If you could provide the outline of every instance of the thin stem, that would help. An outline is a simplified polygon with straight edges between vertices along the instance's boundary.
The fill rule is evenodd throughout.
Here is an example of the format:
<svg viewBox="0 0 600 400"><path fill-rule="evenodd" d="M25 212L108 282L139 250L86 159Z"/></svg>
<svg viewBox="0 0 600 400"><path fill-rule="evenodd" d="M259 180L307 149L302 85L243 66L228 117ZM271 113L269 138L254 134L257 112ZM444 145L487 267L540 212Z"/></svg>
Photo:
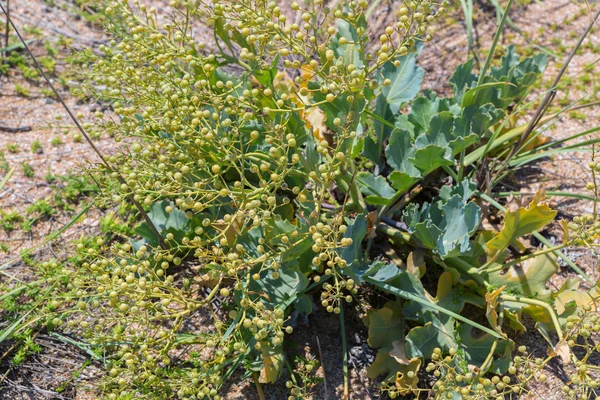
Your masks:
<svg viewBox="0 0 600 400"><path fill-rule="evenodd" d="M507 20L509 11L512 5L514 0L509 0L505 8L503 13L502 18L499 23L491 46L483 68L480 73L477 84L478 86L482 84L486 74L491 64L496 47L502 33L503 28Z"/></svg>
<svg viewBox="0 0 600 400"><path fill-rule="evenodd" d="M480 371L479 376L483 376L487 371L487 369L491 364L499 339L495 339L486 358L480 367Z"/></svg>
<svg viewBox="0 0 600 400"><path fill-rule="evenodd" d="M589 196L577 193L566 192L546 191L546 195L551 197L555 196L558 197L573 198L581 200L588 200L593 201L598 200L592 196ZM512 195L517 196L517 195L524 196L532 196L536 193L530 193L513 191L511 192L494 192L493 194L498 197L508 197Z"/></svg>
<svg viewBox="0 0 600 400"><path fill-rule="evenodd" d="M379 219L381 219L386 216L390 214L394 211L401 210L417 196L423 190L423 186L417 185L407 194L404 192L398 192L391 200L388 206L384 206L380 211L378 215Z"/></svg>
<svg viewBox="0 0 600 400"><path fill-rule="evenodd" d="M502 294L500 297L506 301L510 301L533 305L541 307L547 310L550 315L560 341L563 339L563 333L557 316L553 309L549 304L544 302L540 300L532 299L520 296L515 296L506 294Z"/></svg>
<svg viewBox="0 0 600 400"><path fill-rule="evenodd" d="M9 20L10 16L10 0L7 0L6 9L6 14L7 18L5 28L5 46L4 44L5 49L8 48L9 38L10 28L10 24ZM4 51L3 53L3 58L7 56Z"/></svg>
<svg viewBox="0 0 600 400"><path fill-rule="evenodd" d="M287 354L284 353L284 361L290 375L290 378L295 385L298 385L298 382L293 371L293 369L288 357Z"/></svg>
<svg viewBox="0 0 600 400"><path fill-rule="evenodd" d="M594 186L593 192L594 191L593 212L594 221L595 220L597 220L598 212L597 214L598 193L598 185L595 168L591 168L592 177L592 181ZM595 153L593 150L592 155L592 162L595 162ZM594 150L595 146L593 146Z"/></svg>
<svg viewBox="0 0 600 400"><path fill-rule="evenodd" d="M327 378L325 367L325 365L323 361L323 356L319 338L320 337L316 336L317 345L319 356L320 361L323 371L323 380L325 395L325 400L329 399L328 389Z"/></svg>
<svg viewBox="0 0 600 400"><path fill-rule="evenodd" d="M459 183L462 181L464 173L464 170L465 166L463 165L466 152L466 149L462 149L460 153L459 160L459 167L457 177L457 183Z"/></svg>
<svg viewBox="0 0 600 400"><path fill-rule="evenodd" d="M355 180L356 170L349 183L350 196L354 204L358 205L359 209L364 212L367 210L367 206L361 192L356 179Z"/></svg>
<svg viewBox="0 0 600 400"><path fill-rule="evenodd" d="M365 13L365 19L367 19L368 20L381 1L382 0L373 0L369 6Z"/></svg>
<svg viewBox="0 0 600 400"><path fill-rule="evenodd" d="M453 178L455 182L460 182L460 176L449 167L447 165L443 165L442 168L445 172ZM459 168L459 174L463 174L462 173Z"/></svg>
<svg viewBox="0 0 600 400"><path fill-rule="evenodd" d="M340 302L340 321L341 337L343 357L343 371L344 389L343 400L349 400L349 387L348 364L348 355L346 335L344 311L344 304Z"/></svg>
<svg viewBox="0 0 600 400"><path fill-rule="evenodd" d="M253 374L253 378L257 391L260 400L266 400L266 399L262 385L259 381L259 376L258 372L254 371Z"/></svg>
<svg viewBox="0 0 600 400"><path fill-rule="evenodd" d="M413 293L403 290L389 284L373 278L372 276L363 276L363 280L385 291L407 300L415 302L426 306L451 317L457 320L472 326L492 336L492 337L504 340L505 338L500 334L494 330L484 326L465 317L457 313L447 309L426 298L418 296Z"/></svg>
<svg viewBox="0 0 600 400"><path fill-rule="evenodd" d="M513 260L509 262L498 266L494 268L488 269L489 265L491 265L491 262L486 263L485 265L479 268L480 271L484 271L490 273L500 271L511 267L515 265L535 257L551 253L564 248L568 246L568 244L563 244L558 246L546 248L523 256Z"/></svg>

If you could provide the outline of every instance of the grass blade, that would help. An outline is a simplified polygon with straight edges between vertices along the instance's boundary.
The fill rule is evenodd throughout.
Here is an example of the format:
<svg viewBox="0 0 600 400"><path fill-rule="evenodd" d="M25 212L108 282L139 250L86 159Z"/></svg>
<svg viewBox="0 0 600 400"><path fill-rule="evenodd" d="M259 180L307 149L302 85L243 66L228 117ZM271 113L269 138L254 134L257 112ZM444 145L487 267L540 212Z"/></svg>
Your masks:
<svg viewBox="0 0 600 400"><path fill-rule="evenodd" d="M546 191L546 195L552 197L558 197L573 198L581 200L585 200L596 201L596 198L592 196L576 193L564 192L550 191ZM536 193L525 193L514 191L507 192L496 192L492 194L501 199L502 198L508 197L512 195L517 196L532 196Z"/></svg>
<svg viewBox="0 0 600 400"><path fill-rule="evenodd" d="M477 85L480 85L483 81L488 70L491 65L492 60L495 52L496 47L500 38L502 31L508 17L509 10L512 6L514 0L509 0L507 4L501 19L498 24L494 38L487 57L484 66L481 71L479 77Z"/></svg>
<svg viewBox="0 0 600 400"><path fill-rule="evenodd" d="M23 257L28 255L32 253L40 248L44 246L58 237L65 231L70 227L81 217L87 213L94 203L94 201L92 201L85 207L75 216L66 224L58 230L52 233L41 243L23 252L18 256L6 262L0 266L0 271L6 268Z"/></svg>
<svg viewBox="0 0 600 400"><path fill-rule="evenodd" d="M471 51L479 64L479 58L475 50L475 44L473 34L473 0L460 0L464 16L465 23L468 42L468 52L467 57L468 59Z"/></svg>
<svg viewBox="0 0 600 400"><path fill-rule="evenodd" d="M16 166L9 170L8 172L3 178L0 182L0 190L2 190L2 189L6 184L15 171L16 170Z"/></svg>

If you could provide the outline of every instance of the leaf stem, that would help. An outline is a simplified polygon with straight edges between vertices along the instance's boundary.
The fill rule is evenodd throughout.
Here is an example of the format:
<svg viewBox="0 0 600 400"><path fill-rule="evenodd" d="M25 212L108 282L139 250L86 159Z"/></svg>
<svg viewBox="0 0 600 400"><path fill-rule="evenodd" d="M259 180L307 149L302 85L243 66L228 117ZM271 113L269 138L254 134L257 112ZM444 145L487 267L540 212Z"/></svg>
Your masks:
<svg viewBox="0 0 600 400"><path fill-rule="evenodd" d="M409 292L405 291L386 283L377 280L367 275L363 280L381 289L404 299L416 302L425 306L433 309L443 314L445 314L455 319L472 326L496 338L504 340L504 337L495 331L458 314L426 299Z"/></svg>
<svg viewBox="0 0 600 400"><path fill-rule="evenodd" d="M349 180L347 183L349 187L349 191L352 202L359 207L360 211L365 212L367 211L367 206L360 190L360 188L356 179L357 170L352 161L351 163L351 168L353 172Z"/></svg>
<svg viewBox="0 0 600 400"><path fill-rule="evenodd" d="M530 259L539 256L554 252L558 250L562 249L568 246L568 244L562 244L557 246L545 248L523 256L506 263L490 269L487 268L491 265L491 262L486 263L485 265L479 268L479 271L483 271L491 273L503 270Z"/></svg>
<svg viewBox="0 0 600 400"><path fill-rule="evenodd" d="M384 224L378 224L376 230L378 233L383 234L404 244L409 243L411 238L409 233L401 231L397 229Z"/></svg>
<svg viewBox="0 0 600 400"><path fill-rule="evenodd" d="M447 165L443 165L442 168L446 173L452 177L455 182L460 182L460 177L462 174L462 173L459 168L459 175L455 172L448 166Z"/></svg>
<svg viewBox="0 0 600 400"><path fill-rule="evenodd" d="M266 399L262 385L259 381L259 376L258 372L254 371L253 374L253 378L257 391L260 400L266 400Z"/></svg>
<svg viewBox="0 0 600 400"><path fill-rule="evenodd" d="M341 337L343 357L342 363L343 369L343 373L344 389L343 400L349 400L349 386L348 363L348 355L346 335L345 322L344 304L340 302L340 323Z"/></svg>
<svg viewBox="0 0 600 400"><path fill-rule="evenodd" d="M557 316L555 312L551 306L547 303L540 300L533 299L520 296L515 296L506 294L502 294L500 297L506 301L510 301L533 305L541 307L547 310L550 315L560 341L563 339L563 333Z"/></svg>

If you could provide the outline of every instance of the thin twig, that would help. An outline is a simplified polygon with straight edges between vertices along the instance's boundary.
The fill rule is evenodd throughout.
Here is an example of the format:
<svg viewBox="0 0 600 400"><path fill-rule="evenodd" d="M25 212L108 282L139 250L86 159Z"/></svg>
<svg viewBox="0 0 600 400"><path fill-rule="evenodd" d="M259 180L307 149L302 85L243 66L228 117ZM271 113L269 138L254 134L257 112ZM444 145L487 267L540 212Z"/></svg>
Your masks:
<svg viewBox="0 0 600 400"><path fill-rule="evenodd" d="M7 0L6 11L7 21L6 19L5 34L5 43L4 48L8 48L10 28L9 18L10 16L10 0ZM6 55L3 51L3 59Z"/></svg>
<svg viewBox="0 0 600 400"><path fill-rule="evenodd" d="M0 126L0 131L5 132L12 133L23 132L27 132L32 130L33 129L29 126L15 127L4 126Z"/></svg>
<svg viewBox="0 0 600 400"><path fill-rule="evenodd" d="M110 172L116 172L100 152L65 102L48 77L17 28L10 17L6 9L0 4L0 8L3 12L19 39L34 62L37 68L64 108L78 129L105 166ZM143 208L140 203L135 200L132 195L127 195L127 199L135 206L151 229L158 240L160 245L164 249L168 249L168 246L160 233ZM128 186L124 178L117 172L117 178L120 183Z"/></svg>

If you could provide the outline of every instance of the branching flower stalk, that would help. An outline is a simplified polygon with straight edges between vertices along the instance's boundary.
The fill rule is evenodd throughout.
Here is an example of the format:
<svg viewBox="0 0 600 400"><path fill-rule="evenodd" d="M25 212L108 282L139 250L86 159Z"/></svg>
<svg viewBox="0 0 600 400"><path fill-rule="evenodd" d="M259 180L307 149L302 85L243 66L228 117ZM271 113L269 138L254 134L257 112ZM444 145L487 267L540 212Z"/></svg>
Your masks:
<svg viewBox="0 0 600 400"><path fill-rule="evenodd" d="M161 248L153 238L125 244L99 242L100 251L91 250L82 267L85 272L73 276L73 285L79 288L78 313L69 317L68 328L82 333L93 346L116 342L104 388L111 399L131 393L175 393L182 398L219 398L218 388L242 360L259 359L265 367L259 376L262 383L275 379L268 366L275 363L285 335L293 330L286 322L289 310L270 288L271 282L311 281L322 285L321 304L330 312L341 313L341 302L351 302L358 285L343 272L349 263L341 254L354 245L344 219L353 209L338 214L322 208L322 203L340 204L332 195L332 187L347 188L346 196L360 209L367 209L356 179L355 158L348 155L356 139L365 90L379 92L391 82L381 76L381 68L414 50L418 42L431 40L433 19L444 11L443 5L423 0L409 2L399 7L397 24L385 28L374 52L369 53L365 16L369 1L348 1L331 11L319 0L290 4L302 22L291 24L276 2L242 0L234 2L172 1L177 17L162 25L155 9L134 2L116 1L107 3L105 10L113 40L99 48L102 54L80 53L75 60L87 68L82 93L111 103L118 120L100 119L83 125L91 134L108 133L124 145L122 153L106 159L120 171L99 167L94 173L105 187L115 188L107 200L117 204L129 197L148 208L163 207L164 221L157 226L166 245ZM212 328L192 335L180 333L185 321L195 313L208 312ZM218 52L193 37L192 27L200 21L213 29ZM328 131L313 121L323 107L343 107L349 111L326 121ZM176 350L185 343L193 344L195 357L180 359ZM291 267L297 257L309 250L312 255L307 264ZM191 232L181 236L171 221L185 221ZM224 307L218 313L209 308L217 294ZM191 362L195 367L186 370L183 364ZM210 294L202 295L203 287L210 288ZM172 376L171 370L187 372Z"/></svg>

